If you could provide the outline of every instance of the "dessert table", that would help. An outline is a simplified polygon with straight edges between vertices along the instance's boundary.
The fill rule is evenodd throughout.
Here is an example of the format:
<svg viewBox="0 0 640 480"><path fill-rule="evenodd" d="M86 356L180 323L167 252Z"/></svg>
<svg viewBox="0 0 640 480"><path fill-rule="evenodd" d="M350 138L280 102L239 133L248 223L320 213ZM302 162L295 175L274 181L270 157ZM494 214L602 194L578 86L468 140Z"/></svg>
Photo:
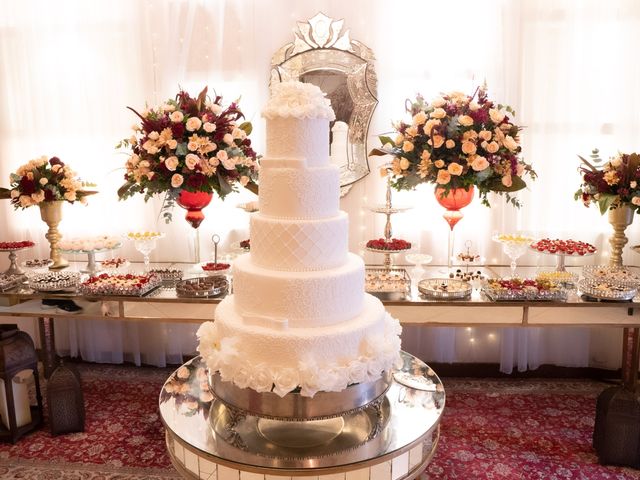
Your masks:
<svg viewBox="0 0 640 480"><path fill-rule="evenodd" d="M635 389L637 378L636 369L631 367L638 364L640 321L640 294L630 301L620 302L594 301L585 298L574 290L569 293L566 301L518 301L498 302L492 301L476 288L469 298L456 300L430 300L417 291L417 279L413 279L411 290L403 300L382 300L388 311L405 325L453 326L537 327L554 326L594 327L599 326L623 328L623 380L628 389ZM0 293L0 316L38 318L45 361L45 374L51 371L55 363L54 318L73 318L79 320L105 319L135 321L169 321L175 323L200 323L213 318L215 307L222 298L193 298L179 297L172 286L162 286L141 297L129 296L112 296L90 297L74 293L46 293L36 292L23 285L17 288ZM42 311L41 302L43 298L63 298L82 302L83 311L75 314L56 311ZM488 277L509 276L509 266L476 266ZM151 268L183 269L186 277L195 275L192 264L166 264L152 264ZM428 266L421 272L423 277L438 277L440 266ZM517 267L520 276L535 275L536 267ZM142 270L143 264L132 264L131 270ZM104 305L110 305L109 317L104 315ZM580 267L566 267L579 274Z"/></svg>
<svg viewBox="0 0 640 480"><path fill-rule="evenodd" d="M394 372L392 384L381 399L381 413L374 426L362 422L358 414L345 415L340 436L303 447L289 447L278 437L272 440L267 429L273 420L246 415L239 420L228 415L223 404L202 387L206 380L205 366L200 357L194 358L175 371L164 384L159 397L160 416L165 428L167 448L173 464L178 472L186 479L216 478L220 480L272 480L275 476L283 479L302 476L324 480L411 480L422 472L435 452L439 437L439 423L445 404L445 393L442 383L433 370L417 358L402 352L402 368ZM218 433L221 429L225 432L233 431L231 444ZM289 429L288 425L296 422L286 422L282 428ZM307 440L298 436L297 442ZM376 429L372 435L368 429Z"/></svg>

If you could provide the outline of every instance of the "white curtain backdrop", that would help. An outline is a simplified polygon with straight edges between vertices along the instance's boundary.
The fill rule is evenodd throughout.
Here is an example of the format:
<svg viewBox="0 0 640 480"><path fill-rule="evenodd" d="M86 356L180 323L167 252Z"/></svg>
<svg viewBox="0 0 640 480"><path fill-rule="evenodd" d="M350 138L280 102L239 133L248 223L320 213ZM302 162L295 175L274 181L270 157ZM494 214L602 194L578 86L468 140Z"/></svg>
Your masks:
<svg viewBox="0 0 640 480"><path fill-rule="evenodd" d="M471 91L486 80L491 97L516 108L518 122L526 127L522 134L524 154L541 177L519 196L525 206L518 211L494 197L491 210L476 202L465 209L465 219L455 228L458 251L467 239L491 263L508 263L491 236L492 232L523 230L546 236L566 236L595 243L602 253L588 261L606 262L609 228L606 218L572 200L579 183L577 153L585 155L597 146L605 156L621 151L638 151L640 66L635 59L640 37L640 5L637 1L505 0L436 2L364 0L350 1L169 0L23 1L0 0L0 140L0 186L17 166L39 155L58 156L87 179L98 183L99 195L90 198L90 206L66 206L61 230L67 235L122 233L132 229L159 229L166 233L151 261L193 261L192 232L176 210L174 222L167 226L158 218L161 198L145 204L140 197L118 203L115 191L121 183L125 156L113 148L120 139L127 137L136 119L126 106L142 109L174 95L179 86L196 94L205 84L231 102L240 96L242 109L254 125L253 140L258 152L264 151L264 124L258 113L267 98L271 54L293 38L296 21L304 21L320 11L338 20L343 17L352 37L371 47L376 54L380 101L370 129L370 147L376 144L376 134L390 131L391 121L404 118L404 100L419 92L428 97L450 90ZM403 347L431 361L499 361L503 370L534 368L543 363L577 366L618 367L620 332L615 329L462 329L408 327ZM62 352L97 361L131 361L163 365L195 350L194 326L97 322L58 322L57 338ZM429 186L394 195L397 202L414 206L410 212L394 217L394 233L413 242L419 252L433 254L435 263L445 263L447 229ZM373 173L354 186L341 205L350 215L350 247L372 264L381 260L360 250L363 242L383 233L383 218L369 213L364 206L383 200L384 184L376 172L383 159L370 160ZM255 197L243 191L208 206L200 234L203 256L210 255L210 235L220 234L225 249L248 235L248 214L234 207ZM36 240L35 256L46 256L45 228L37 210L14 211L6 201L0 204L0 238ZM519 262L531 265L551 264L554 260L527 253ZM631 245L638 243L638 221L627 230ZM139 258L128 243L118 255ZM634 253L626 249L625 264L639 264Z"/></svg>

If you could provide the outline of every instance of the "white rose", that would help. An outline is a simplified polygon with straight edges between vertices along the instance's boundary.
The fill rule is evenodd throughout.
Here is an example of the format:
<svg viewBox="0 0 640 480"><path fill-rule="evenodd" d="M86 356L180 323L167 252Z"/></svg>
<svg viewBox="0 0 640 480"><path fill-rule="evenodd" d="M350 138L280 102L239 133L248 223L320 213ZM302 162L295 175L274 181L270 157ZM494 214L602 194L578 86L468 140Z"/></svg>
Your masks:
<svg viewBox="0 0 640 480"><path fill-rule="evenodd" d="M334 391L338 392L344 390L349 384L349 374L350 372L348 367L336 367L331 369L330 373L328 377L332 380L331 384L324 390L330 391Z"/></svg>
<svg viewBox="0 0 640 480"><path fill-rule="evenodd" d="M361 383L365 381L368 377L368 372L366 363L359 360L353 360L348 364L349 376L349 383L353 384L357 383Z"/></svg>
<svg viewBox="0 0 640 480"><path fill-rule="evenodd" d="M227 145L234 145L234 140L232 135L228 133L224 135L223 140Z"/></svg>
<svg viewBox="0 0 640 480"><path fill-rule="evenodd" d="M508 135L504 139L503 143L505 147L511 151L515 151L517 149L518 145L514 138Z"/></svg>
<svg viewBox="0 0 640 480"><path fill-rule="evenodd" d="M187 154L185 158L185 163L188 169L193 170L198 163L199 162L199 158L197 155L193 154Z"/></svg>
<svg viewBox="0 0 640 480"><path fill-rule="evenodd" d="M222 108L220 105L216 104L212 104L211 107L210 106L212 112L217 116L219 116L222 112Z"/></svg>
<svg viewBox="0 0 640 480"><path fill-rule="evenodd" d="M371 358L368 363L367 370L370 377L375 379L379 378L381 374L385 367L385 363L383 358L376 356L378 357Z"/></svg>
<svg viewBox="0 0 640 480"><path fill-rule="evenodd" d="M206 122L205 124L204 122L203 128L206 132L211 133L215 131L216 129L216 125L212 123L208 122Z"/></svg>
<svg viewBox="0 0 640 480"><path fill-rule="evenodd" d="M184 117L183 113L179 111L175 111L171 113L170 116L171 121L175 123L179 123L183 121Z"/></svg>
<svg viewBox="0 0 640 480"><path fill-rule="evenodd" d="M240 388L247 388L252 382L253 378L253 369L244 365L240 366L236 372L233 380L236 386Z"/></svg>
<svg viewBox="0 0 640 480"><path fill-rule="evenodd" d="M261 363L261 364L254 366L253 369L255 373L251 381L250 388L258 392L271 392L273 385L273 379L271 373L266 365Z"/></svg>
<svg viewBox="0 0 640 480"><path fill-rule="evenodd" d="M181 186L183 183L184 179L181 175L176 173L172 176L171 180L171 184L173 188L177 188Z"/></svg>
<svg viewBox="0 0 640 480"><path fill-rule="evenodd" d="M274 384L275 386L273 391L280 397L284 397L288 393L298 387L299 381L299 376L297 371L291 368L283 368L283 369L275 373Z"/></svg>
<svg viewBox="0 0 640 480"><path fill-rule="evenodd" d="M235 139L243 139L246 137L246 133L241 129L239 128L235 128L232 132L232 137Z"/></svg>
<svg viewBox="0 0 640 480"><path fill-rule="evenodd" d="M479 104L475 101L471 101L469 105L469 109L472 111L476 111L480 109L481 108Z"/></svg>
<svg viewBox="0 0 640 480"><path fill-rule="evenodd" d="M170 104L163 104L162 106L162 110L166 112L172 112L175 110L175 106Z"/></svg>
<svg viewBox="0 0 640 480"><path fill-rule="evenodd" d="M502 112L496 109L490 109L489 111L489 115L491 119L494 123L498 124L502 122L505 116L506 115Z"/></svg>
<svg viewBox="0 0 640 480"><path fill-rule="evenodd" d="M187 120L186 125L186 129L191 132L196 131L199 129L202 124L202 122L199 118L195 117L192 117Z"/></svg>

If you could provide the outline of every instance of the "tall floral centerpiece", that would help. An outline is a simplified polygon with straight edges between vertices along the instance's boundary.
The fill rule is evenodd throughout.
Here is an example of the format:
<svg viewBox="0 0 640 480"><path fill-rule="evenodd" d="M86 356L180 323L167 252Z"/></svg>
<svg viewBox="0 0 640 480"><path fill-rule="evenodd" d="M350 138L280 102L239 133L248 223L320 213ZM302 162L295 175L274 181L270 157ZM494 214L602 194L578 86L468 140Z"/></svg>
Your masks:
<svg viewBox="0 0 640 480"><path fill-rule="evenodd" d="M443 216L450 227L448 261L449 269L451 264L453 245L453 228L463 216L460 209L471 203L476 187L483 204L490 207L487 194L493 192L506 196L507 201L515 206L520 206L518 199L511 194L526 187L525 176L535 179L536 174L532 167L521 159L520 132L522 128L513 122L514 111L510 107L494 103L487 96L486 87L480 87L471 95L458 92L443 94L428 102L419 94L415 100L407 100L406 110L411 116L411 122L402 121L395 125L395 137L385 136L379 137L383 147L372 151L374 155L393 155L391 163L383 169L382 174L391 176L391 185L398 190L409 190L424 182L435 185L435 198L446 210Z"/></svg>
<svg viewBox="0 0 640 480"><path fill-rule="evenodd" d="M236 101L224 107L221 96L208 97L206 86L196 98L182 90L175 97L156 108L148 108L140 113L129 107L140 119L141 123L133 126L134 131L131 137L121 141L117 147L131 151L126 164L125 182L118 191L119 199L125 199L137 193L144 194L145 201L156 194L165 193L164 214L167 221L171 220L170 208L175 202L187 210L186 219L194 229L198 227L204 218L202 210L211 200L214 192L222 199L239 185L247 186L252 185L257 169L256 156L248 136L253 128L249 122L238 122L244 117Z"/></svg>
<svg viewBox="0 0 640 480"><path fill-rule="evenodd" d="M63 202L73 203L77 201L86 204L86 196L96 192L83 190L83 184L72 169L57 157L49 158L42 156L19 167L15 173L11 173L9 194L14 207L23 209L33 206L39 206L42 219L49 227L46 237L50 244L50 257L53 262L50 266L51 269L58 269L66 267L68 263L59 253L57 245L62 236L57 229L62 217L62 206Z"/></svg>
<svg viewBox="0 0 640 480"><path fill-rule="evenodd" d="M597 203L602 215L607 212L609 221L612 225L614 232L609 241L612 248L610 259L611 266L622 266L622 251L624 246L628 241L624 233L627 227L632 223L634 214L640 207L640 155L634 153L628 154L620 153L603 163L597 149L592 151L589 161L579 155L582 163L580 170L582 178L582 183L573 197L577 200L581 200L585 206L589 206L593 203Z"/></svg>

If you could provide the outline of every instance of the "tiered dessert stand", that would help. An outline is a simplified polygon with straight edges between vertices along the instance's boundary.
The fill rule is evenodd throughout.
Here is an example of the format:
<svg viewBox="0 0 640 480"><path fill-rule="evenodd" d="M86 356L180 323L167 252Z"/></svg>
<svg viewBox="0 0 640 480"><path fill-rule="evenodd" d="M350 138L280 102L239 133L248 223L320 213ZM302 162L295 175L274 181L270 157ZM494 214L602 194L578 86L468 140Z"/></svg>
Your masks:
<svg viewBox="0 0 640 480"><path fill-rule="evenodd" d="M313 397L303 397L294 391L281 398L271 392L259 393L248 388L241 389L214 376L208 379L204 363L199 356L188 362L175 372L164 385L159 400L160 415L165 427L167 447L174 466L185 479L211 478L230 479L272 480L274 476L284 479L301 476L309 476L339 480L379 478L393 480L413 479L422 472L433 456L439 437L439 423L445 401L445 394L442 384L434 371L417 358L402 352L402 368L384 375L378 381L350 386L342 392L319 392Z"/></svg>
<svg viewBox="0 0 640 480"><path fill-rule="evenodd" d="M88 258L87 264L84 269L80 272L87 273L90 275L94 275L98 270L98 265L95 257L96 253L100 253L107 252L120 248L122 244L118 244L111 248L89 249L59 249L60 252L71 254L86 254Z"/></svg>
<svg viewBox="0 0 640 480"><path fill-rule="evenodd" d="M568 257L577 257L579 258L593 255L597 252L594 246L588 245L593 248L593 251L586 251L583 253L567 253L560 251L556 251L542 250L535 248L536 244L541 242L545 240L538 240L540 241L531 244L530 249L539 254L549 255L556 256L556 271L562 272L566 271L565 259L568 255Z"/></svg>
<svg viewBox="0 0 640 480"><path fill-rule="evenodd" d="M392 202L391 185L390 178L387 182L385 205L376 205L369 208L372 212L386 215L386 220L384 232L384 239L386 242L390 242L392 238L392 231L391 216L397 213L401 213L410 209L412 207L401 206L403 207L393 206ZM371 252L383 254L384 256L384 266L386 269L390 269L392 265L391 255L404 252L410 250L410 248L397 249L393 250L387 249L379 249L365 246L366 249Z"/></svg>

